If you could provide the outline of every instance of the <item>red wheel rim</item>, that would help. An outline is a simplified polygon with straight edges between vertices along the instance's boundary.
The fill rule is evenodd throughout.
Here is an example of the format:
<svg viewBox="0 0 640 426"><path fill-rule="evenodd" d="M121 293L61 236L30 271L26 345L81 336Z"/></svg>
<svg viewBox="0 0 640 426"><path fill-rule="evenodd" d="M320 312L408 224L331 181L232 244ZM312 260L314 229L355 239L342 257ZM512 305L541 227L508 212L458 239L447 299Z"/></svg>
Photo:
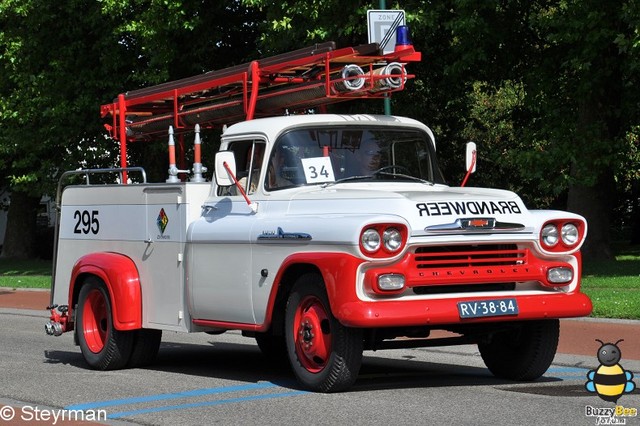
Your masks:
<svg viewBox="0 0 640 426"><path fill-rule="evenodd" d="M332 339L330 327L330 320L326 310L321 300L314 296L308 296L301 301L296 310L294 321L294 337L296 354L303 367L310 372L315 373L320 372L327 364L332 348Z"/></svg>
<svg viewBox="0 0 640 426"><path fill-rule="evenodd" d="M108 316L106 302L104 295L98 290L94 289L88 295L83 305L82 328L84 339L90 351L94 353L99 353L104 347L107 334Z"/></svg>

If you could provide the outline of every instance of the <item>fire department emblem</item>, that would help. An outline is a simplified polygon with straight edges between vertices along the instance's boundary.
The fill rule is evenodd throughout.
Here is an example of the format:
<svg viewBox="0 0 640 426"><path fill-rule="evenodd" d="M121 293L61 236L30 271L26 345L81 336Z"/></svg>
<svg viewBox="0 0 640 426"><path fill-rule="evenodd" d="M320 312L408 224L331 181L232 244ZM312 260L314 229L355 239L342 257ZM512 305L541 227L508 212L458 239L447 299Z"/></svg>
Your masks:
<svg viewBox="0 0 640 426"><path fill-rule="evenodd" d="M161 233L163 235L166 228L169 221L169 219L165 212L163 208L162 208L159 213L158 217L157 218L157 226Z"/></svg>

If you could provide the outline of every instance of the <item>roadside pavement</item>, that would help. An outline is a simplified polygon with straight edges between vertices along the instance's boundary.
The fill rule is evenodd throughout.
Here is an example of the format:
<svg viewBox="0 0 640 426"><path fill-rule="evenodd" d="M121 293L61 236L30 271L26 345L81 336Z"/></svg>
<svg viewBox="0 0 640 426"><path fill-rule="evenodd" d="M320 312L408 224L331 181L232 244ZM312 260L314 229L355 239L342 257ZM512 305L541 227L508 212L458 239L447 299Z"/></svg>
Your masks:
<svg viewBox="0 0 640 426"><path fill-rule="evenodd" d="M595 359L600 345L595 339L598 339L606 343L615 343L621 339L625 340L618 344L622 354L622 360L631 360L640 361L640 321L634 320L622 320L595 318L581 318L577 319L561 319L560 338L558 349L558 354L589 356ZM48 290L22 289L0 288L0 308L20 309L45 311L49 303L50 294Z"/></svg>

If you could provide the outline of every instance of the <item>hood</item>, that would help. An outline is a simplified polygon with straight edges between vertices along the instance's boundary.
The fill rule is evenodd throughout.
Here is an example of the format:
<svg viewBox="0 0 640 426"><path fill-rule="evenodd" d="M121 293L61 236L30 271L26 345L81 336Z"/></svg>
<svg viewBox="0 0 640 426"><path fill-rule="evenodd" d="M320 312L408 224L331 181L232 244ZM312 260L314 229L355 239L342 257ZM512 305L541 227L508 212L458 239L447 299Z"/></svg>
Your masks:
<svg viewBox="0 0 640 426"><path fill-rule="evenodd" d="M443 185L428 185L413 183L351 183L347 185L337 185L324 188L316 187L296 191L290 199L288 214L299 215L321 215L325 217L349 214L366 215L392 215L401 217L410 224L414 235L434 232L453 231L470 227L480 230L484 227L510 229L517 225L523 230L522 224L528 223L529 213L521 199L514 193L510 191L482 188L454 188ZM475 220L471 223L463 221L466 219L488 219L490 222Z"/></svg>

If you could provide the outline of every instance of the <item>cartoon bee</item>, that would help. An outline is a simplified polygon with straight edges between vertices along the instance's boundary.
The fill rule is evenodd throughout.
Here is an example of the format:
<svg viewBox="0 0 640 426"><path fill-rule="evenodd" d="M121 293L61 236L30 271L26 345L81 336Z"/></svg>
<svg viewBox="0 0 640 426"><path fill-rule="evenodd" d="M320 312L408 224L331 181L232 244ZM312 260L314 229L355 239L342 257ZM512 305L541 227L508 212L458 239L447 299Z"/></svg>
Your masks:
<svg viewBox="0 0 640 426"><path fill-rule="evenodd" d="M598 339L595 340L601 344L596 355L601 365L595 370L590 370L587 374L588 381L585 384L586 390L590 392L595 392L603 400L616 403L622 394L632 392L635 388L635 384L632 380L633 376L633 372L625 371L619 363L621 359L621 351L617 345L624 340L619 340L615 343L605 343Z"/></svg>

